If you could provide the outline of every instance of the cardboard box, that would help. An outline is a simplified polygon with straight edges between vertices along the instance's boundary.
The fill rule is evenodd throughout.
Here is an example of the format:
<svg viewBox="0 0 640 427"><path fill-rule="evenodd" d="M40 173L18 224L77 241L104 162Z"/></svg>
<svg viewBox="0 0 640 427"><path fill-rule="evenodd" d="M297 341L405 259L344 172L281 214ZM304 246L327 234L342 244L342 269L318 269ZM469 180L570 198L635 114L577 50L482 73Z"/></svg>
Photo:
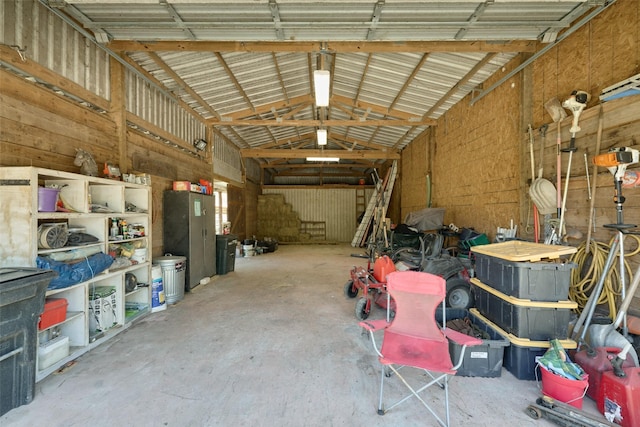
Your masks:
<svg viewBox="0 0 640 427"><path fill-rule="evenodd" d="M45 303L44 310L40 317L40 320L38 325L38 329L41 330L48 328L56 324L63 322L66 318L68 303L66 299L62 298L46 298Z"/></svg>
<svg viewBox="0 0 640 427"><path fill-rule="evenodd" d="M191 183L188 181L174 181L173 184L173 191L190 191L191 189Z"/></svg>

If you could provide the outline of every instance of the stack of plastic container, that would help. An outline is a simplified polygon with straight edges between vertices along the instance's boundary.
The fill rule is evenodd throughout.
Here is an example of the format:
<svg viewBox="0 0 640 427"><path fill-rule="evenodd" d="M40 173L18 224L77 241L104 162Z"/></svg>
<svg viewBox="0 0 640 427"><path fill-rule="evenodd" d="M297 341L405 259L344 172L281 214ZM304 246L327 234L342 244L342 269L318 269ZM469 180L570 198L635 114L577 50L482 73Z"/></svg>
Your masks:
<svg viewBox="0 0 640 427"><path fill-rule="evenodd" d="M564 349L573 349L577 346L576 342L568 338L572 310L577 309L577 303L568 300L571 271L577 264L562 261L560 257L577 252L575 247L549 245L518 241L509 241L500 243L478 246L471 249L475 259L476 277L471 280L477 307L470 311L495 327L509 339L510 344L505 350L504 365L517 379L532 380L536 379L536 357L543 355L549 347L549 340L559 339Z"/></svg>

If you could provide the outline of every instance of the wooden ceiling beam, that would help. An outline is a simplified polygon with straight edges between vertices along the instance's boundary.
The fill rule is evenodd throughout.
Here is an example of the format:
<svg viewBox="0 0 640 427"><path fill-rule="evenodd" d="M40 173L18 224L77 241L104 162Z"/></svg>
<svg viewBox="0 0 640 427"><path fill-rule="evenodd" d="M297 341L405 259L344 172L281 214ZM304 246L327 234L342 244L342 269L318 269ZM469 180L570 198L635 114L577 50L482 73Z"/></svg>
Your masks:
<svg viewBox="0 0 640 427"><path fill-rule="evenodd" d="M431 119L422 119L418 118L413 120L397 120L391 119L363 120L336 120L332 119L326 120L302 119L298 120L253 119L239 120L221 120L211 119L207 120L207 125L220 126L261 126L298 127L302 126L313 127L323 126L327 127L332 126L361 127L374 126L372 127L383 126L391 127L398 126L434 126L437 120Z"/></svg>
<svg viewBox="0 0 640 427"><path fill-rule="evenodd" d="M318 172L309 172L289 171L284 172L278 172L274 173L274 176L285 177L318 177ZM356 171L348 172L324 172L323 170L322 175L324 177L363 177L363 172ZM313 166L316 168L327 169L331 168L331 165L321 165L317 166Z"/></svg>
<svg viewBox="0 0 640 427"><path fill-rule="evenodd" d="M292 98L287 101L278 101L254 107L256 109L247 109L224 115L224 119L240 120L246 117L251 117L257 114L262 114L271 112L272 109L292 108L293 106L295 112L297 112L312 104L314 98L310 95L305 95ZM282 115L282 118L288 118L292 113L290 112Z"/></svg>
<svg viewBox="0 0 640 427"><path fill-rule="evenodd" d="M365 159L374 159L399 160L401 155L397 152L376 150L356 150L352 151L344 150L297 149L293 150L289 149L240 149L241 156L245 158L280 158L278 159L290 158L303 159L307 157L338 157L342 159L354 159L358 160Z"/></svg>
<svg viewBox="0 0 640 427"><path fill-rule="evenodd" d="M333 95L330 102L336 102L341 103L345 105L350 108L356 108L364 110L369 110L376 113L380 114L408 120L416 117L416 116L399 110L395 110L384 107L379 105L361 101L357 101L351 98L337 95Z"/></svg>
<svg viewBox="0 0 640 427"><path fill-rule="evenodd" d="M220 114L215 110L194 90L167 64L162 59L156 52L148 52L149 57L170 77L175 81L175 83L197 101L199 105L215 117L220 119Z"/></svg>
<svg viewBox="0 0 640 427"><path fill-rule="evenodd" d="M291 169L302 169L316 167L319 165L303 163L291 164L285 163L283 164L279 163L271 162L261 164L260 167L264 169L278 169L282 168ZM373 168L378 167L372 162L367 162L359 161L361 162L349 163L322 164L319 166L325 166L335 168Z"/></svg>
<svg viewBox="0 0 640 427"><path fill-rule="evenodd" d="M352 137L343 136L335 133L330 133L330 138L335 141L336 140L340 140L347 143L351 144L355 144L363 147L375 149L385 150L387 148L382 145L360 140Z"/></svg>
<svg viewBox="0 0 640 427"><path fill-rule="evenodd" d="M338 53L383 53L404 52L413 53L442 52L495 52L499 53L516 52L536 52L538 42L529 40L519 41L496 42L484 41L375 41L334 41L326 42L326 51ZM242 52L254 53L263 52L309 52L316 53L320 51L322 46L319 42L296 41L258 41L254 42L238 41L143 41L114 40L106 45L111 50L119 52L152 51Z"/></svg>
<svg viewBox="0 0 640 427"><path fill-rule="evenodd" d="M295 137L283 139L276 140L275 142L266 144L261 144L260 147L262 149L266 149L274 147L281 146L287 144L292 144L311 139L315 139L316 134L312 132L301 134Z"/></svg>

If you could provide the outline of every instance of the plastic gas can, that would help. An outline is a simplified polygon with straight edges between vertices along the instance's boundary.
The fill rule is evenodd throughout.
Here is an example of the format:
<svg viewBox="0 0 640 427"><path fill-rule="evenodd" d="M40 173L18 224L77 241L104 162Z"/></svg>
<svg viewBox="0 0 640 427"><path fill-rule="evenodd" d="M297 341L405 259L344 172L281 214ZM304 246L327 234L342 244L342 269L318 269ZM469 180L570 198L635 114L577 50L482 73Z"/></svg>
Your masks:
<svg viewBox="0 0 640 427"><path fill-rule="evenodd" d="M375 279L379 282L387 282L386 276L390 273L396 271L395 265L391 259L386 255L384 255L376 260L374 264L374 270L373 274Z"/></svg>
<svg viewBox="0 0 640 427"><path fill-rule="evenodd" d="M585 349L575 353L573 356L574 361L589 375L589 386L587 390L587 395L595 401L602 403L601 394L602 391L601 384L602 373L613 370L611 362L622 349L615 347L597 347L594 349ZM634 363L631 358L627 358L622 367L633 367ZM599 406L599 411L602 412L603 408Z"/></svg>
<svg viewBox="0 0 640 427"><path fill-rule="evenodd" d="M602 405L597 405L604 408L602 412L606 419L625 427L640 427L640 367L623 368L625 377L617 377L613 371L604 372L602 376L601 387L602 385Z"/></svg>

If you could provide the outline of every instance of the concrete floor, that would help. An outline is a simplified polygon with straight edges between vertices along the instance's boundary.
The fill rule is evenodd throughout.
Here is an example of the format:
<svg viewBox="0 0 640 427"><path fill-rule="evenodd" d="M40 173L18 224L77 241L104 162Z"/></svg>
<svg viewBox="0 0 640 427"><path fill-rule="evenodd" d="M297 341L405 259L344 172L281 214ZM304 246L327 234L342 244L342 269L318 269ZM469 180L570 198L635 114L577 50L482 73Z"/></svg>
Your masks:
<svg viewBox="0 0 640 427"><path fill-rule="evenodd" d="M2 426L231 426L429 426L437 424L414 398L383 416L376 414L379 382L379 365L366 335L362 335L354 315L355 300L343 296L343 286L353 265L366 265L366 260L349 256L360 251L346 245L296 246L281 245L277 252L236 260L235 272L216 277L208 284L197 287L180 302L163 311L151 314L110 341L79 358L75 365L38 383L34 402L9 411L0 420ZM534 421L523 411L539 394L538 382L518 380L503 368L500 378L453 377L450 389L452 426L554 426L547 420ZM594 402L585 397L584 410L597 414ZM426 398L431 401L442 400L435 389ZM382 309L376 309L370 317L383 317Z"/></svg>

